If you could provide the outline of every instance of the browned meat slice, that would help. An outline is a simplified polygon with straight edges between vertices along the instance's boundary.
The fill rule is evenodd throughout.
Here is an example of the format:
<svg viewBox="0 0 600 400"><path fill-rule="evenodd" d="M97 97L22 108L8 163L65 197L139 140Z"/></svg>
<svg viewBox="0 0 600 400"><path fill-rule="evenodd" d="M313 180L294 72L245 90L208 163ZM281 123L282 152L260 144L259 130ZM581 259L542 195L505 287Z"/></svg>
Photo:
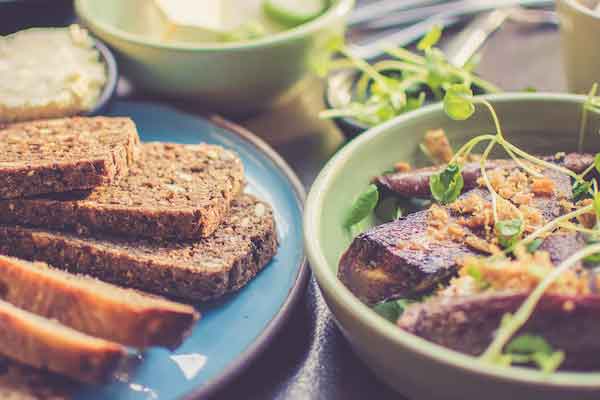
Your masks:
<svg viewBox="0 0 600 400"><path fill-rule="evenodd" d="M462 216L451 206L443 207L435 206L428 210L417 212L395 221L378 226L357 236L340 260L338 275L341 281L358 297L367 304L373 304L387 299L409 297L434 288L448 278L455 274L458 260L464 256L493 253L495 249L484 239L487 235L478 227L470 227L462 221ZM569 177L553 171L544 171L544 175L551 179L554 184L554 195L533 197L530 204L531 209L536 210L543 221L552 220L563 213L559 200L571 197L571 185ZM549 251L553 262L557 263L581 247L582 243L575 237L561 240L550 237L544 248ZM488 196L488 192L481 189L474 189L462 195L459 200L475 195L485 200ZM431 218L433 213L442 213L442 221L432 225Z"/></svg>
<svg viewBox="0 0 600 400"><path fill-rule="evenodd" d="M439 172L441 167L437 166L419 169L408 172L400 172L379 176L374 179L377 185L397 194L404 197L416 197L427 198L431 196L429 185L429 178L434 174ZM544 157L545 160L556 162L577 173L583 172L593 161L593 156L589 154L570 153L566 155L561 155ZM462 171L464 182L464 191L474 188L477 184L477 180L480 176L480 168L479 163L474 162L465 164ZM487 169L504 168L515 168L515 163L511 160L495 160L487 162Z"/></svg>
<svg viewBox="0 0 600 400"><path fill-rule="evenodd" d="M457 351L476 356L482 354L492 340L504 314L516 311L527 297L528 293L505 292L453 298L439 298L409 307L397 323L402 329L435 343ZM583 370L600 368L600 295L570 296L548 294L543 297L531 319L517 334L527 333L542 336L553 348L563 350L566 354L566 359L561 368Z"/></svg>

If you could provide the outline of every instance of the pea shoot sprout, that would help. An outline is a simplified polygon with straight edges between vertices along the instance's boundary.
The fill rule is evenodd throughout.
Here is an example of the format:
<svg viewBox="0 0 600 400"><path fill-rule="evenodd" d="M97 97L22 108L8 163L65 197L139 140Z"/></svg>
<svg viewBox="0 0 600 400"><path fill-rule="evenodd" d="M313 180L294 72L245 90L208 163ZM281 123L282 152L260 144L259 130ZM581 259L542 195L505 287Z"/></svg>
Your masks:
<svg viewBox="0 0 600 400"><path fill-rule="evenodd" d="M353 56L344 46L342 41L337 41L331 46L331 50L335 50L342 55L343 59L329 60L318 68L321 74L334 70L350 68L358 69L360 74L355 87L355 100L343 108L327 110L320 113L320 117L324 119L351 117L367 125L374 126L403 113L417 109L424 105L426 98L431 97L437 101L442 99L446 90L454 84L460 84L470 89L477 88L486 93L495 93L501 91L496 86L476 76L473 71L476 65L474 61L461 68L451 65L443 52L435 47L442 35L442 29L436 25L422 39L416 47L424 54L418 54L402 48L389 48L386 52L392 59L383 60L372 65L362 59Z"/></svg>

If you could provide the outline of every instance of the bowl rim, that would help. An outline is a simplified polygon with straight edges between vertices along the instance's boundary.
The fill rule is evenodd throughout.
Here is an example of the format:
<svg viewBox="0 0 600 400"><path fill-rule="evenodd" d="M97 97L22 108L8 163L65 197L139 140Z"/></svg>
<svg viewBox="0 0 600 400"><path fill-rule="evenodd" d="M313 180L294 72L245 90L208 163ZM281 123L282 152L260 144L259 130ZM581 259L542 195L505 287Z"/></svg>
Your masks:
<svg viewBox="0 0 600 400"><path fill-rule="evenodd" d="M429 114L444 112L442 104L437 103L403 115L369 130L350 142L333 157L320 172L309 193L305 207L304 222L304 240L311 268L322 290L328 294L336 303L345 308L359 323L368 328L375 337L382 337L407 351L411 351L432 362L455 368L460 368L466 373L490 379L509 381L516 383L541 386L580 389L600 389L600 373L558 372L548 376L542 372L522 367L503 367L489 364L478 359L443 347L403 331L379 316L350 292L339 280L328 265L318 240L321 223L320 214L328 188L335 179L348 160L353 157L355 150L384 132L402 125L407 121ZM547 102L583 104L587 96L581 95L539 92L541 93L506 93L481 96L494 104L507 103L517 101L525 101L533 103Z"/></svg>
<svg viewBox="0 0 600 400"><path fill-rule="evenodd" d="M163 43L155 40L147 39L140 35L125 31L105 22L99 21L91 14L86 0L75 0L74 9L79 18L90 28L103 32L139 45L162 49L197 52L202 51L210 52L227 50L232 51L246 50L277 45L287 41L299 38L310 34L336 19L346 17L354 7L355 0L338 0L332 5L320 16L308 22L284 31L246 42L193 44L185 42Z"/></svg>
<svg viewBox="0 0 600 400"><path fill-rule="evenodd" d="M600 18L600 13L595 12L575 0L558 0L561 1L567 6L581 14L585 14L585 15L594 19L599 20Z"/></svg>
<svg viewBox="0 0 600 400"><path fill-rule="evenodd" d="M111 101L115 98L119 77L119 71L117 62L112 52L105 43L93 36L94 45L106 67L107 75L107 80L94 106L89 110L82 113L83 116L93 116L101 113L109 107Z"/></svg>

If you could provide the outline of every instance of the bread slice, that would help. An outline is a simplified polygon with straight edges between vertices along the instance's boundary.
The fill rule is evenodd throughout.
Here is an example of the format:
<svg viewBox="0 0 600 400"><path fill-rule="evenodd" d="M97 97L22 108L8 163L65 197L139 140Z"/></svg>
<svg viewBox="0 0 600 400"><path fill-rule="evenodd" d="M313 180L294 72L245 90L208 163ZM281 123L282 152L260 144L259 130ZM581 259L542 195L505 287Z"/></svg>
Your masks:
<svg viewBox="0 0 600 400"><path fill-rule="evenodd" d="M22 364L4 357L0 357L0 399L9 400L64 400L71 399L73 394L79 385L71 379L46 371L42 371Z"/></svg>
<svg viewBox="0 0 600 400"><path fill-rule="evenodd" d="M80 234L91 234L101 232L135 237L195 239L209 236L215 231L228 212L233 198L242 190L244 179L243 165L235 154L218 146L204 144L188 145L161 143L146 143L141 146L140 160L131 167L129 174L114 185L95 188L90 193L70 194L29 199L17 199L0 201L0 223L18 224L65 230L75 230Z"/></svg>
<svg viewBox="0 0 600 400"><path fill-rule="evenodd" d="M0 354L7 357L39 369L44 369L64 375L80 381L93 383L106 381L122 360L126 357L126 349L117 344L90 336L67 327L51 320L41 317L0 300Z"/></svg>
<svg viewBox="0 0 600 400"><path fill-rule="evenodd" d="M18 307L47 318L54 319L67 326L88 334L137 348L143 348L151 346L163 346L173 349L179 346L200 316L193 307L176 303L129 289L125 289L85 276L72 274L52 268L43 263L32 263L0 255L0 298Z"/></svg>
<svg viewBox="0 0 600 400"><path fill-rule="evenodd" d="M70 118L37 121L11 124L0 128L0 198L15 198L48 193L87 189L111 183L128 172L128 167L135 157L139 139L134 123L128 118L119 118L97 117L91 118L76 117Z"/></svg>
<svg viewBox="0 0 600 400"><path fill-rule="evenodd" d="M72 234L17 226L0 226L0 253L27 259L45 261L52 265L72 272L89 274L102 280L125 286L192 301L214 299L241 288L261 270L275 254L277 246L277 238L274 219L270 207L250 195L243 195L233 201L231 212L220 227L211 237L192 242L161 242L137 239L119 239L108 236L93 238L81 238Z"/></svg>

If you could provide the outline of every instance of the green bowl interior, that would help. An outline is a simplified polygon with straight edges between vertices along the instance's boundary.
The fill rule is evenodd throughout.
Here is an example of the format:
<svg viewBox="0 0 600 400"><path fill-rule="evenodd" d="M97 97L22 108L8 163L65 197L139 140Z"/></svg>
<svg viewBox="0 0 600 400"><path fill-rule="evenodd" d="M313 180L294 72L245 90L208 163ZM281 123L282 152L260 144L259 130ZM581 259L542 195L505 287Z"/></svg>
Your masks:
<svg viewBox="0 0 600 400"><path fill-rule="evenodd" d="M197 51L206 50L227 49L231 50L273 45L292 39L310 34L349 14L353 7L355 0L333 0L327 11L317 18L299 26L255 40L244 42L220 43L189 43L185 42L163 43L158 36L131 33L138 31L137 27L156 21L156 14L147 7L149 0L105 0L101 1L89 0L75 0L75 6L77 13L86 23L94 25L96 28L135 43L158 47L182 50L193 50Z"/></svg>
<svg viewBox="0 0 600 400"><path fill-rule="evenodd" d="M474 117L467 121L454 121L448 118L439 104L429 106L373 129L351 142L332 159L318 177L308 198L305 216L305 238L311 265L321 287L334 301L350 311L363 324L370 325L375 335L385 335L400 347L419 352L432 360L502 378L522 380L533 383L568 385L600 386L600 373L558 373L548 377L536 371L523 368L503 368L488 365L467 356L440 347L401 331L366 307L346 289L336 277L337 267L340 256L351 242L351 237L342 226L345 216L353 201L369 183L371 178L390 168L397 161L408 161L417 165L425 165L418 146L426 130L443 127L455 149L475 135L495 132L490 115L484 108L479 106ZM494 106L499 116L505 136L513 143L534 154L552 154L558 151L576 151L583 96L548 94L507 94L487 97ZM600 150L600 117L591 114L588 121L585 151L594 152Z"/></svg>

